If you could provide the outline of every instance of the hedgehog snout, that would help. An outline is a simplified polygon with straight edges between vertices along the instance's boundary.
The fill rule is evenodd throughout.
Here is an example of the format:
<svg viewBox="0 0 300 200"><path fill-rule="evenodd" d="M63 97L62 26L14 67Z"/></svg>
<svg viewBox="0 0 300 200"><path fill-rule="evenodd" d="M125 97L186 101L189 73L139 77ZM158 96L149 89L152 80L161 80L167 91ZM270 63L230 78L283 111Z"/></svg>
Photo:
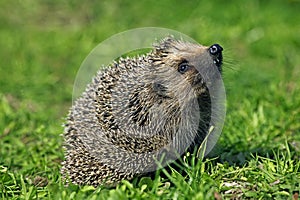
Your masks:
<svg viewBox="0 0 300 200"><path fill-rule="evenodd" d="M213 56L214 65L215 64L218 68L221 73L221 67L223 58L222 54L223 48L218 44L215 44L211 45L208 49L209 53Z"/></svg>
<svg viewBox="0 0 300 200"><path fill-rule="evenodd" d="M219 44L215 44L209 47L209 51L212 55L216 55L221 53L223 50L223 49Z"/></svg>

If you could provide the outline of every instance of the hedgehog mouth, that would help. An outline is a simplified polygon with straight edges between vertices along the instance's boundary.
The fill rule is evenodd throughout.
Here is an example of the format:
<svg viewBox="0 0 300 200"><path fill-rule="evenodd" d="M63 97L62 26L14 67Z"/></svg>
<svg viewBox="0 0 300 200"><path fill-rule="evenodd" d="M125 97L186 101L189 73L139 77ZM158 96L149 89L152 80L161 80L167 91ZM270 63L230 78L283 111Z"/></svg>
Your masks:
<svg viewBox="0 0 300 200"><path fill-rule="evenodd" d="M219 72L222 73L222 64L223 58L221 53L217 55L213 60L214 63L217 67Z"/></svg>

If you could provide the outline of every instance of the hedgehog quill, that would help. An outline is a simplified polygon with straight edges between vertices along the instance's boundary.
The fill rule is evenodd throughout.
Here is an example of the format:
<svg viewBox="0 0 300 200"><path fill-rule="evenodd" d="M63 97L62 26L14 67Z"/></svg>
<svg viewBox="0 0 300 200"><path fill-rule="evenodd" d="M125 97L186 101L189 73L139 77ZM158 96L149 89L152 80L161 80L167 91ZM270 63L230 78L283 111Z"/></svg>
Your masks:
<svg viewBox="0 0 300 200"><path fill-rule="evenodd" d="M61 170L66 181L76 184L97 186L102 184L109 185L114 185L124 179L130 180L136 176L157 170L157 160L166 163L174 160L184 153L199 146L209 131L210 122L213 117L211 106L211 97L209 88L219 79L222 69L222 46L215 44L208 47L176 39L172 37L167 37L154 45L150 53L132 58L122 58L112 64L108 67L98 72L81 96L76 101L70 110L65 127L64 133L66 157Z"/></svg>

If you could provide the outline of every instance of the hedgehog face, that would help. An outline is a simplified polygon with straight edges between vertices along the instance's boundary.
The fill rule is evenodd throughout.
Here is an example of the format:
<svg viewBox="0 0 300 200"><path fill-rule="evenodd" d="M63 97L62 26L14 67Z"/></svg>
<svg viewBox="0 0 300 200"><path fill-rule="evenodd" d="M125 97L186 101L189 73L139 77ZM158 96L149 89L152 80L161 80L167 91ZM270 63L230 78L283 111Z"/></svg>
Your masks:
<svg viewBox="0 0 300 200"><path fill-rule="evenodd" d="M210 85L208 84L213 84L217 75L221 74L222 56L222 47L219 45L213 45L209 47L200 46L192 51L187 53L183 50L184 53L179 54L182 60L177 66L177 71L183 75L193 87L197 90L204 87Z"/></svg>
<svg viewBox="0 0 300 200"><path fill-rule="evenodd" d="M220 73L222 72L222 52L223 48L219 45L215 44L209 47L204 46L196 44L180 41L173 38L167 38L158 46L156 46L155 53L162 59L159 64L163 64L165 67L169 67L173 69L177 76L182 76L192 87L196 93L197 96L205 92L210 85L214 84L215 80L220 77Z"/></svg>

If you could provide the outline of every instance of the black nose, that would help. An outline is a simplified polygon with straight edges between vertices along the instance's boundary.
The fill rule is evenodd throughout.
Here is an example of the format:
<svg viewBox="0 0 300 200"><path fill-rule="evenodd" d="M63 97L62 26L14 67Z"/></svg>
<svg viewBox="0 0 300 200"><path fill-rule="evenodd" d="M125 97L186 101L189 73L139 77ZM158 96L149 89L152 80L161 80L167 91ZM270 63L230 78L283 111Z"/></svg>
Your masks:
<svg viewBox="0 0 300 200"><path fill-rule="evenodd" d="M223 49L219 44L215 44L211 46L210 46L208 50L211 55L212 55L214 64L218 67L219 72L222 72L222 66L221 68L223 59L222 53Z"/></svg>
<svg viewBox="0 0 300 200"><path fill-rule="evenodd" d="M219 44L215 44L209 47L209 51L212 55L216 55L221 53L223 49Z"/></svg>

